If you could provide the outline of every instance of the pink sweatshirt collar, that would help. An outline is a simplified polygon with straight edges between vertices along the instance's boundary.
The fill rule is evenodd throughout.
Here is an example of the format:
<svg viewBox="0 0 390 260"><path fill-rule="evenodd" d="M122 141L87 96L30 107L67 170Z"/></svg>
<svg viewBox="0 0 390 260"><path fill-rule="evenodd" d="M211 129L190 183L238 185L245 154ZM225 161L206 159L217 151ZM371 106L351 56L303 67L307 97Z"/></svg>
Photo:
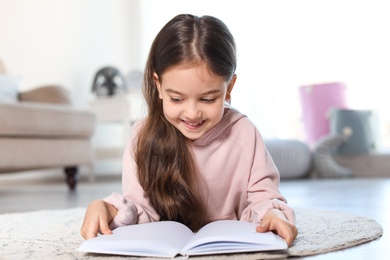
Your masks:
<svg viewBox="0 0 390 260"><path fill-rule="evenodd" d="M235 109L229 106L225 106L225 110L224 115L219 123L216 125L211 129L203 136L192 143L195 146L206 146L211 144L216 140L218 140L229 128L229 127L240 119L244 117L246 117L246 115L242 114Z"/></svg>

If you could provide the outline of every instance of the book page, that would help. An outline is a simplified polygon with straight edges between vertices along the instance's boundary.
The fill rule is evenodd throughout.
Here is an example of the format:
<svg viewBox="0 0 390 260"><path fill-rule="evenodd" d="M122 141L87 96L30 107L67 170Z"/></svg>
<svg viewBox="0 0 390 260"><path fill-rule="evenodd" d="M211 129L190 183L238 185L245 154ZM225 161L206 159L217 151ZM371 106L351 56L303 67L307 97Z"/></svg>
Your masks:
<svg viewBox="0 0 390 260"><path fill-rule="evenodd" d="M257 224L247 222L232 220L223 220L210 223L201 229L187 244L180 253L189 255L212 254L220 253L239 252L261 251L268 250L284 250L288 247L285 241L279 236L271 232L261 233L256 232L256 228Z"/></svg>
<svg viewBox="0 0 390 260"><path fill-rule="evenodd" d="M92 239L84 241L78 250L86 252L125 255L149 256L164 257L173 257L177 255L180 250L193 236L193 234L191 230L181 223L168 221L162 221L143 224L139 224L116 228L111 235L101 235Z"/></svg>

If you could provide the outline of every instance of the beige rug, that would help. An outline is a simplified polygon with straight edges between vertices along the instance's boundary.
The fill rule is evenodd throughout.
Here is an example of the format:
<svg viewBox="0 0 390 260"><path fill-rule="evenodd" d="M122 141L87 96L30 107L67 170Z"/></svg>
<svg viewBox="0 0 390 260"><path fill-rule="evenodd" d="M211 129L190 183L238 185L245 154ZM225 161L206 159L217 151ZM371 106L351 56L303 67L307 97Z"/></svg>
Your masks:
<svg viewBox="0 0 390 260"><path fill-rule="evenodd" d="M85 211L84 207L72 209L28 212L0 215L0 259L103 259L123 259L123 257L115 256L86 254L76 251L83 240L79 231ZM302 209L297 209L297 226L299 230L299 234L293 246L286 251L270 253L237 254L220 256L196 257L190 258L209 259L274 259L287 258L291 256L307 256L329 252L347 248L354 246L379 238L383 232L382 227L374 220L364 217L337 212Z"/></svg>

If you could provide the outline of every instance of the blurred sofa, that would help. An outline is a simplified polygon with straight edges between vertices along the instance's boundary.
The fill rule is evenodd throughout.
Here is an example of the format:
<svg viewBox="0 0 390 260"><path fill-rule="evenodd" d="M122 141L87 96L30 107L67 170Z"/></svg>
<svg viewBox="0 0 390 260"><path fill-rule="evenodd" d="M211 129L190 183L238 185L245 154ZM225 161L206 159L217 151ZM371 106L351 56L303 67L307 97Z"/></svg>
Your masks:
<svg viewBox="0 0 390 260"><path fill-rule="evenodd" d="M11 173L15 172L49 168L64 168L65 177L70 189L75 189L78 177L78 168L83 165L89 166L92 179L92 167L93 156L91 144L91 138L95 125L95 115L88 109L76 108L71 105L70 95L66 89L58 86L44 86L27 91L17 93L16 101L2 101L0 96L0 173Z"/></svg>

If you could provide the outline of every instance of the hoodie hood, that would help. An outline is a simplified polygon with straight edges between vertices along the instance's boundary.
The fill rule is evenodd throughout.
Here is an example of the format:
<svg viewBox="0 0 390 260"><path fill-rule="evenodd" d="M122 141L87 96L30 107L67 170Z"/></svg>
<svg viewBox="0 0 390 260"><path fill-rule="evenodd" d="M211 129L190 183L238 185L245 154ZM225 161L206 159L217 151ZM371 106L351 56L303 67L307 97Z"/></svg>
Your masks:
<svg viewBox="0 0 390 260"><path fill-rule="evenodd" d="M219 123L216 125L211 129L203 136L192 143L195 146L204 146L212 144L214 141L220 139L230 127L242 118L246 117L247 116L241 113L237 110L229 106L230 107L225 107L224 115Z"/></svg>

